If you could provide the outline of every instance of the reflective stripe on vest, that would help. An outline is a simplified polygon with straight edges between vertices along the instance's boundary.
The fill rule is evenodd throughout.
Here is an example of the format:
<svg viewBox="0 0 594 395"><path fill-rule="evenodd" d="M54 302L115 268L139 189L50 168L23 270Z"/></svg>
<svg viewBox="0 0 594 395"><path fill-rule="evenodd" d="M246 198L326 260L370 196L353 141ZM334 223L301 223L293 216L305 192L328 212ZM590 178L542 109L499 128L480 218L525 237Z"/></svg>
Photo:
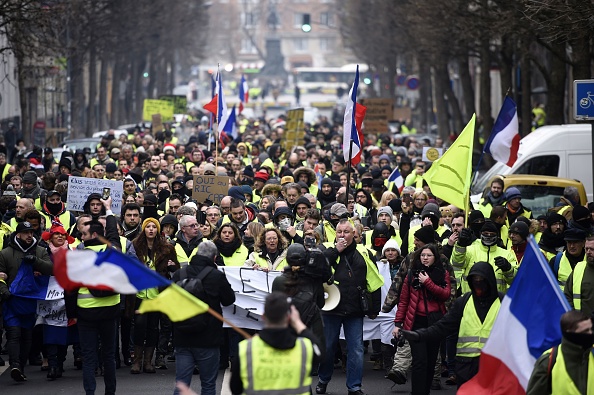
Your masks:
<svg viewBox="0 0 594 395"><path fill-rule="evenodd" d="M584 395L578 388L567 372L562 351L562 345L559 345L556 358L555 363L551 371L552 394L559 395ZM586 395L594 395L594 382L593 378L594 366L594 356L592 352L589 353L588 370L588 377L584 378L587 382L586 386L587 390Z"/></svg>
<svg viewBox="0 0 594 395"><path fill-rule="evenodd" d="M572 271L571 265L566 255L566 252L564 252L561 259L557 276L559 285L560 285L562 291L563 291L566 284L567 279L571 273Z"/></svg>
<svg viewBox="0 0 594 395"><path fill-rule="evenodd" d="M275 349L264 342L258 335L251 339L243 341L239 344L240 368L240 373L245 395L283 395L310 394L311 376L311 362L313 354L313 347L311 341L305 338L298 338L293 348L285 350Z"/></svg>
<svg viewBox="0 0 594 395"><path fill-rule="evenodd" d="M475 308L472 295L468 300L464 309L459 331L457 345L457 350L456 355L466 357L478 357L483 347L489 336L501 305L499 298L494 301L489 310L484 322L481 323Z"/></svg>
<svg viewBox="0 0 594 395"><path fill-rule="evenodd" d="M573 306L575 310L581 310L581 294L582 282L587 263L583 261L578 263L574 269L573 274L573 285L572 289L573 299Z"/></svg>

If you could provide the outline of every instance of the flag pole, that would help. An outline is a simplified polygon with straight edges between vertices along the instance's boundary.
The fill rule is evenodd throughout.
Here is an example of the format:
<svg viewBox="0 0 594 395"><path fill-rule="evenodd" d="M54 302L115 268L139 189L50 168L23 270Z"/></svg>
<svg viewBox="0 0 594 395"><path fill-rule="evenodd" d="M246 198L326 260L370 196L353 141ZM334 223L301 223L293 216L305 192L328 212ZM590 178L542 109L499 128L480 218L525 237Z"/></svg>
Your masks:
<svg viewBox="0 0 594 395"><path fill-rule="evenodd" d="M218 126L219 126L218 122L215 122L213 125L213 133L215 140L215 160L214 158L215 167L219 165L217 163L218 157L218 139L219 141L218 134Z"/></svg>
<svg viewBox="0 0 594 395"><path fill-rule="evenodd" d="M353 143L353 139L350 139L349 148L349 159L347 169L347 175L346 196L346 202L345 206L349 207L348 206L348 200L350 185L351 174L352 164L352 155Z"/></svg>
<svg viewBox="0 0 594 395"><path fill-rule="evenodd" d="M224 318L223 316L216 311L209 307L208 311L207 312L222 322L225 323L241 335L246 339L249 339L253 337L250 335L242 329L238 327Z"/></svg>

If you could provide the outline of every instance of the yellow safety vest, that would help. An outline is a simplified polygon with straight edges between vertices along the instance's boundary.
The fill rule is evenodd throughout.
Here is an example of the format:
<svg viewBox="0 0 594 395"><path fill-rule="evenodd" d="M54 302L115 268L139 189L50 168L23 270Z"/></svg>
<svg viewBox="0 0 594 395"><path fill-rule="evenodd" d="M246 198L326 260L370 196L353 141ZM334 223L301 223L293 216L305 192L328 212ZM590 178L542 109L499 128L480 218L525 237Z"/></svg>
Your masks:
<svg viewBox="0 0 594 395"><path fill-rule="evenodd" d="M561 258L559 268L557 275L558 282L560 286L562 291L563 291L566 284L566 282L569 276L572 272L571 264L566 256L566 252L564 252Z"/></svg>
<svg viewBox="0 0 594 395"><path fill-rule="evenodd" d="M573 286L572 290L574 310L581 310L582 288L582 282L586 267L587 267L587 261L583 261L578 263L575 267L573 271ZM591 373L594 374L594 369Z"/></svg>
<svg viewBox="0 0 594 395"><path fill-rule="evenodd" d="M323 234L325 241L334 244L336 237L336 231L332 226L329 221L325 220L324 219L323 226Z"/></svg>
<svg viewBox="0 0 594 395"><path fill-rule="evenodd" d="M4 246L3 245L4 237L11 234L14 230L8 225L4 223L0 223L0 250L2 250Z"/></svg>
<svg viewBox="0 0 594 395"><path fill-rule="evenodd" d="M234 253L232 256L228 257L221 255L223 259L225 266L243 266L248 258L249 254L249 250L246 246L242 244Z"/></svg>
<svg viewBox="0 0 594 395"><path fill-rule="evenodd" d="M456 355L464 357L478 357L489 336L501 305L499 298L494 301L489 310L484 322L481 323L476 311L474 303L473 296L470 296L465 306L459 330Z"/></svg>
<svg viewBox="0 0 594 395"><path fill-rule="evenodd" d="M136 297L143 300L152 299L156 298L158 296L159 292L158 287L153 287L155 288L150 288L137 292ZM155 269L154 263L152 259L149 258L148 262L144 264L150 269L154 271Z"/></svg>
<svg viewBox="0 0 594 395"><path fill-rule="evenodd" d="M293 395L301 394L306 395L310 394L311 376L311 363L313 355L313 347L311 341L306 338L298 338L293 348L284 350L276 349L265 343L257 334L251 339L245 340L239 343L240 369L240 375L246 395L264 394Z"/></svg>
<svg viewBox="0 0 594 395"><path fill-rule="evenodd" d="M367 268L366 273L366 286L368 292L373 292L382 287L384 283L384 278L380 273L375 263L370 259L369 255L370 250L362 244L358 244L356 247L357 250L361 255L364 259ZM334 243L326 242L322 244L327 248L331 248L335 247Z"/></svg>
<svg viewBox="0 0 594 395"><path fill-rule="evenodd" d="M552 394L559 395L584 395L579 390L567 372L567 371L562 352L562 345L559 345L555 362L551 372ZM594 395L594 356L592 352L589 352L587 387L586 395Z"/></svg>
<svg viewBox="0 0 594 395"><path fill-rule="evenodd" d="M121 252L125 254L126 252L127 247L127 243L128 239L123 236L119 236L120 240L121 248Z"/></svg>
<svg viewBox="0 0 594 395"><path fill-rule="evenodd" d="M185 262L189 263L191 259L195 256L197 252L197 248L194 249L191 253L189 257L188 257L186 253L182 247L179 243L176 243L175 248L175 249L177 256L178 261L180 265L184 262Z"/></svg>
<svg viewBox="0 0 594 395"><path fill-rule="evenodd" d="M65 211L65 212L59 215L58 219L64 228L64 229L68 231L69 230L71 225L70 222L70 213L69 211ZM45 213L41 211L40 210L40 214L44 217L45 217L45 230L49 230L50 229L52 225L52 221L50 216Z"/></svg>
<svg viewBox="0 0 594 395"><path fill-rule="evenodd" d="M120 295L116 294L111 296L101 297L96 297L92 295L87 287L80 287L77 298L77 306L81 308L89 308L104 307L108 307L116 305L120 303ZM106 250L107 246L103 244L104 245L89 246L84 248L92 250L96 252L101 252Z"/></svg>

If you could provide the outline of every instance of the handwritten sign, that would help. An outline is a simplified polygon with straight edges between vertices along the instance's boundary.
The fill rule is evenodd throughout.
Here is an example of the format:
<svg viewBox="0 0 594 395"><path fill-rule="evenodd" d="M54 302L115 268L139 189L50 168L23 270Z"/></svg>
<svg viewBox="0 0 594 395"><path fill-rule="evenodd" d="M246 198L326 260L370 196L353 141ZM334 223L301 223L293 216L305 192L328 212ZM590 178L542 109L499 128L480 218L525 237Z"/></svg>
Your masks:
<svg viewBox="0 0 594 395"><path fill-rule="evenodd" d="M367 107L364 123L364 129L365 133L384 133L389 131L388 121L392 118L393 110L393 99L379 98L367 98L361 100L361 104Z"/></svg>
<svg viewBox="0 0 594 395"><path fill-rule="evenodd" d="M66 313L65 301L62 297L62 299L52 300L37 301L37 312L38 318L37 323L61 327L66 327L68 322L67 314Z"/></svg>
<svg viewBox="0 0 594 395"><path fill-rule="evenodd" d="M64 290L58 283L55 277L51 275L48 284L48 288L45 300L52 300L63 299L64 297Z"/></svg>
<svg viewBox="0 0 594 395"><path fill-rule="evenodd" d="M119 216L123 199L123 181L90 178L70 176L68 180L68 202L67 207L69 211L84 211L84 205L86 202L89 195L93 193L97 193L102 194L104 188L110 188L110 195L112 198L112 211Z"/></svg>
<svg viewBox="0 0 594 395"><path fill-rule="evenodd" d="M198 202L202 203L208 200L212 201L215 204L219 205L223 197L227 195L229 187L229 177L223 176L210 176L198 175L194 177L194 184L192 192L192 198Z"/></svg>
<svg viewBox="0 0 594 395"><path fill-rule="evenodd" d="M162 121L172 121L174 112L174 106L172 102L167 101L163 100L145 99L143 107L143 121L152 121L152 114L161 114Z"/></svg>
<svg viewBox="0 0 594 395"><path fill-rule="evenodd" d="M283 148L289 153L293 148L293 147L298 145L303 144L304 134L305 136L304 125L304 111L303 107L298 109L287 110L287 119L283 143Z"/></svg>
<svg viewBox="0 0 594 395"><path fill-rule="evenodd" d="M162 101L167 101L172 103L174 107L174 114L187 114L187 97L182 95L163 95L158 98Z"/></svg>

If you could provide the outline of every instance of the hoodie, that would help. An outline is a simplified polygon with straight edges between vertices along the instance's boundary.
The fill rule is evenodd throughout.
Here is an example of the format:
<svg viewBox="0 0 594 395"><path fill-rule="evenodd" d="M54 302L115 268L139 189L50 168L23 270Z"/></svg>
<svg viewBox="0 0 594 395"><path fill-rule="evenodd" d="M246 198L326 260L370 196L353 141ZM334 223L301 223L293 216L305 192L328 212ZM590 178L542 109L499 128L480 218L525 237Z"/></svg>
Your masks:
<svg viewBox="0 0 594 395"><path fill-rule="evenodd" d="M333 185L333 181L332 180L328 178L324 178L321 183L321 185L318 192L317 198L320 203L321 206L323 207L327 205L336 201L336 194L335 189ZM325 185L329 185L333 188L332 189L328 194L323 193L323 186Z"/></svg>
<svg viewBox="0 0 594 395"><path fill-rule="evenodd" d="M297 199L293 208L293 215L297 222L300 222L304 220L304 218L298 217L296 207L300 204L304 204L309 208L307 209L311 208L311 203L306 197L302 196Z"/></svg>

